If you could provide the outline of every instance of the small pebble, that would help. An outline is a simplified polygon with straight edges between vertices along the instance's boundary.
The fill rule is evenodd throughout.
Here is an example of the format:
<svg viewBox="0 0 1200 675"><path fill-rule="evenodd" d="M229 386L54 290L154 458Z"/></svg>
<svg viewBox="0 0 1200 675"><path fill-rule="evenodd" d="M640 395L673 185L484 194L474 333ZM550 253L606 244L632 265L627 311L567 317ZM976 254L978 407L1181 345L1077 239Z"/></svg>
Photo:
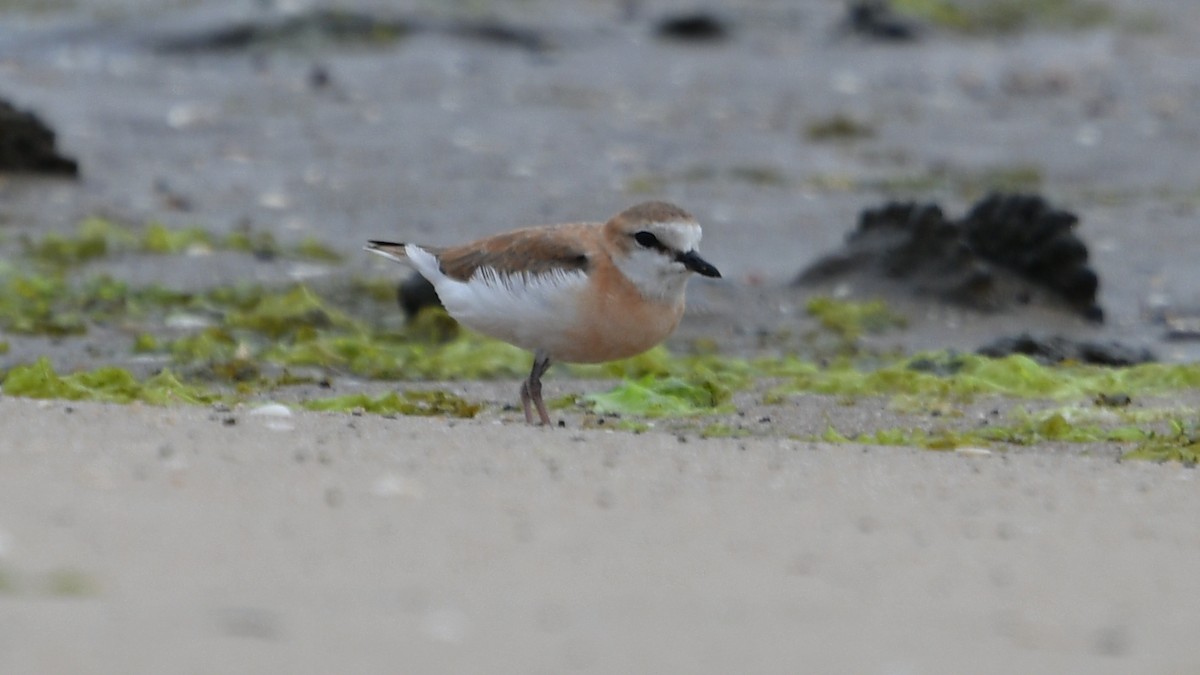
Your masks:
<svg viewBox="0 0 1200 675"><path fill-rule="evenodd" d="M292 412L287 406L277 403L268 403L255 408L249 412L250 415L255 416L286 417L292 416Z"/></svg>

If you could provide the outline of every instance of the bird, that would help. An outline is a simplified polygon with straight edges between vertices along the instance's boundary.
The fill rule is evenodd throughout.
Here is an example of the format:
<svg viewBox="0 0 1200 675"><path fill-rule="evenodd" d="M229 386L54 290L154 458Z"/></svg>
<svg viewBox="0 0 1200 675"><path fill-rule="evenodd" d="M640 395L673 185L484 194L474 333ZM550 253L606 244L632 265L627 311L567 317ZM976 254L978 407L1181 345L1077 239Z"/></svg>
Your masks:
<svg viewBox="0 0 1200 675"><path fill-rule="evenodd" d="M552 425L542 395L541 379L552 362L597 363L632 357L660 344L676 329L684 313L686 284L693 274L719 279L722 273L698 253L703 230L694 217L677 205L654 200L629 207L605 222L588 222L524 227L455 246L439 247L370 239L364 249L410 266L430 282L450 316L471 329L534 353L532 368L519 390L526 423L533 424L535 408L541 425Z"/></svg>

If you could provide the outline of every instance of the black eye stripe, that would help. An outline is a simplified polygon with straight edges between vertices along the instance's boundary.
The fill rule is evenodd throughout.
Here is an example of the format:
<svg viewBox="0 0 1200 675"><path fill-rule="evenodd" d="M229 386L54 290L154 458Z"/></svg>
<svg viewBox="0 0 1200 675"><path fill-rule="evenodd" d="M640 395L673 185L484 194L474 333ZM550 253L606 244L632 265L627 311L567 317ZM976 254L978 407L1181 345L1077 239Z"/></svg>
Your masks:
<svg viewBox="0 0 1200 675"><path fill-rule="evenodd" d="M635 240L639 245L647 248L651 248L659 250L665 250L665 247L654 234L648 231L639 231L633 235Z"/></svg>

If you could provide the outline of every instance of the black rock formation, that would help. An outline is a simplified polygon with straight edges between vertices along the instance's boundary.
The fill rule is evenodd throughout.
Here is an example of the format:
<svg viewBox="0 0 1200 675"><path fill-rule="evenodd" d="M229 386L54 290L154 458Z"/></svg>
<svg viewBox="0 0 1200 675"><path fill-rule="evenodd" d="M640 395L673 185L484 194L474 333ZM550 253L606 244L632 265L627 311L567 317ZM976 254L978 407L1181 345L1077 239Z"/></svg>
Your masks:
<svg viewBox="0 0 1200 675"><path fill-rule="evenodd" d="M659 38L681 42L704 43L718 42L730 37L731 31L728 21L714 14L707 12L694 11L686 13L673 14L663 17L657 21L654 31Z"/></svg>
<svg viewBox="0 0 1200 675"><path fill-rule="evenodd" d="M855 0L847 4L847 13L841 25L840 31L879 41L894 42L906 42L915 40L919 33L918 25L897 15L886 0Z"/></svg>
<svg viewBox="0 0 1200 675"><path fill-rule="evenodd" d="M417 272L414 272L400 284L397 291L397 300L408 319L413 319L424 307L441 307L441 302L432 284Z"/></svg>
<svg viewBox="0 0 1200 675"><path fill-rule="evenodd" d="M1091 320L1101 321L1104 315L1095 301L1100 279L1088 265L1088 249L1075 231L1079 219L1075 214L1053 208L1039 195L1013 195L991 195L974 206L961 222L964 237L970 248L983 258L1014 271L1030 281L1050 289Z"/></svg>
<svg viewBox="0 0 1200 675"><path fill-rule="evenodd" d="M235 22L191 33L167 36L155 41L154 47L162 53L183 54L222 52L257 51L294 47L311 48L316 45L386 46L420 32L438 33L500 46L516 47L537 53L550 49L552 45L545 35L536 30L484 19L478 20L461 19L435 20L335 9L311 9L281 18L268 18Z"/></svg>
<svg viewBox="0 0 1200 675"><path fill-rule="evenodd" d="M19 109L7 101L0 98L0 172L18 172L57 175L74 177L79 174L77 161L58 153L55 132L33 113Z"/></svg>
<svg viewBox="0 0 1200 675"><path fill-rule="evenodd" d="M801 273L795 283L805 285L832 281L854 274L875 275L891 283L897 282L919 294L929 295L982 311L996 311L1031 302L1042 293L1052 295L1068 308L1091 321L1102 322L1103 313L1096 300L1100 279L1088 264L1088 251L1076 232L1077 216L1052 207L1037 195L993 194L982 200L960 221L948 220L936 204L890 202L878 208L864 211L842 250L822 258Z"/></svg>
<svg viewBox="0 0 1200 675"><path fill-rule="evenodd" d="M1155 355L1149 349L1132 347L1115 341L1104 342L1085 340L1077 340L1060 336L1036 337L1027 333L1000 338L978 349L979 354L992 357L1000 357L1016 354L1026 355L1044 364L1055 364L1067 361L1108 366L1127 366L1156 361Z"/></svg>

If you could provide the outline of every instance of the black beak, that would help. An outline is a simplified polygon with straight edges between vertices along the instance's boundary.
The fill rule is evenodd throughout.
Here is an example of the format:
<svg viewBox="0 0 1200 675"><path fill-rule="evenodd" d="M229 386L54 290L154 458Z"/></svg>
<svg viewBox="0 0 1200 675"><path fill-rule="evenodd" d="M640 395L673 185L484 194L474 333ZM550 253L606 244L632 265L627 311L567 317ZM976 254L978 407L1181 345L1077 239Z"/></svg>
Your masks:
<svg viewBox="0 0 1200 675"><path fill-rule="evenodd" d="M721 274L717 268L700 257L695 250L684 253L679 253L676 257L676 261L682 263L687 269L706 277L721 278Z"/></svg>

